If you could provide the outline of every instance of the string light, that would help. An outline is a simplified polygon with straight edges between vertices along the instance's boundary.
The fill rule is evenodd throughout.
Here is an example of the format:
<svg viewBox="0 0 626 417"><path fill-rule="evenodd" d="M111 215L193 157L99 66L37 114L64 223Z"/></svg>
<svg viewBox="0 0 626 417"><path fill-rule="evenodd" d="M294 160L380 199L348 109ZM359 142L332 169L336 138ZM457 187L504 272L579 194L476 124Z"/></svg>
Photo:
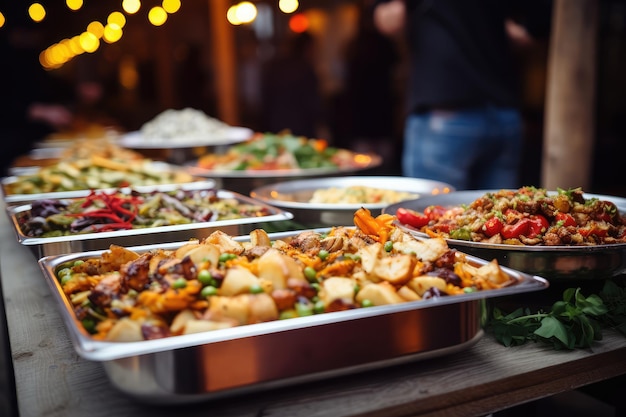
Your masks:
<svg viewBox="0 0 626 417"><path fill-rule="evenodd" d="M79 10L83 5L83 0L66 0L66 4L69 9L73 11Z"/></svg>
<svg viewBox="0 0 626 417"><path fill-rule="evenodd" d="M45 8L39 3L34 3L30 5L28 9L28 13L31 19L36 22L40 22L45 18L46 14Z"/></svg>

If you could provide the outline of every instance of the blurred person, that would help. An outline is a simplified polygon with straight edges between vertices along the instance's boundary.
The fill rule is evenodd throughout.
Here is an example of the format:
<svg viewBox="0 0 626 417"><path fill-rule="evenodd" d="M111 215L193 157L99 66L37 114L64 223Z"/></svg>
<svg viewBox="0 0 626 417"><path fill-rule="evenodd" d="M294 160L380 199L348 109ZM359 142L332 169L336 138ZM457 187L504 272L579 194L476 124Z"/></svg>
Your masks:
<svg viewBox="0 0 626 417"><path fill-rule="evenodd" d="M353 149L360 152L374 152L382 155L387 170L397 170L399 166L399 155L395 150L401 145L398 133L396 130L397 98L395 83L395 72L400 61L400 55L393 41L376 30L373 20L372 0L363 0L360 4L358 26L358 30L355 36L348 44L345 52L346 66L344 87L336 102L332 113L334 126L333 143L339 147Z"/></svg>
<svg viewBox="0 0 626 417"><path fill-rule="evenodd" d="M274 133L289 130L294 135L314 138L323 136L325 127L324 107L320 89L320 82L314 66L315 38L308 31L290 36L281 47L276 56L263 66L261 78L261 92L262 104L260 125L262 130Z"/></svg>
<svg viewBox="0 0 626 417"><path fill-rule="evenodd" d="M548 32L551 3L539 0L526 1L486 0L378 0L374 7L374 20L379 32L389 36L405 36L409 57L410 77L407 95L407 116L405 122L402 159L402 171L405 176L433 179L448 183L458 189L494 189L519 187L520 170L523 146L523 123L520 107L519 81L513 57L513 44L528 45L535 35L544 35Z"/></svg>

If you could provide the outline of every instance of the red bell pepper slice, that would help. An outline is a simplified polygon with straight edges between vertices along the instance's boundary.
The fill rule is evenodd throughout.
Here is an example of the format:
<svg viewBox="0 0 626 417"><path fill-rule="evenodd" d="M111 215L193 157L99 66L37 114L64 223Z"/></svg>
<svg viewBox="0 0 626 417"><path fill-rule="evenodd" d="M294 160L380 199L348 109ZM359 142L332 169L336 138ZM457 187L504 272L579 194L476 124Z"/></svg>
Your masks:
<svg viewBox="0 0 626 417"><path fill-rule="evenodd" d="M430 219L425 215L413 210L401 207L396 210L396 216L399 221L404 224L411 226L415 228L420 228L427 225L429 223Z"/></svg>
<svg viewBox="0 0 626 417"><path fill-rule="evenodd" d="M502 229L501 234L504 239L509 239L518 238L522 235L527 236L530 226L531 220L526 218L527 219L522 219L513 224L508 224L504 225Z"/></svg>
<svg viewBox="0 0 626 417"><path fill-rule="evenodd" d="M504 225L502 221L497 217L494 216L485 222L482 229L485 234L490 237L494 236L501 232Z"/></svg>
<svg viewBox="0 0 626 417"><path fill-rule="evenodd" d="M555 220L560 223L565 227L570 226L575 226L577 225L576 221L573 216L567 213L557 212L555 216Z"/></svg>
<svg viewBox="0 0 626 417"><path fill-rule="evenodd" d="M540 215L531 215L529 219L530 220L530 224L528 232L528 237L531 238L541 235L546 232L549 227L549 222L544 216Z"/></svg>

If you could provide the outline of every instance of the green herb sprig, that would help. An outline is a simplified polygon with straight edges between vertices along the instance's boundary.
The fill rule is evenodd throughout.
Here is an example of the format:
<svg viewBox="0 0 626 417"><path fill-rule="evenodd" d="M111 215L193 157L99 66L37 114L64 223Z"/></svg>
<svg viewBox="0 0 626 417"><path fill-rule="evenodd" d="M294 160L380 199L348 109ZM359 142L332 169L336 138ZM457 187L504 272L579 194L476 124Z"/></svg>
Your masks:
<svg viewBox="0 0 626 417"><path fill-rule="evenodd" d="M506 346L516 346L531 341L551 344L555 350L583 348L591 347L594 341L602 340L602 327L612 327L626 335L626 290L609 280L604 285L599 294L593 294L587 297L583 295L580 288L570 288L565 290L563 294L563 300L555 302L549 311L541 311L533 312L528 308L519 308L512 312L507 314L497 307L493 311L493 316L488 325L488 330L492 332L497 341Z"/></svg>

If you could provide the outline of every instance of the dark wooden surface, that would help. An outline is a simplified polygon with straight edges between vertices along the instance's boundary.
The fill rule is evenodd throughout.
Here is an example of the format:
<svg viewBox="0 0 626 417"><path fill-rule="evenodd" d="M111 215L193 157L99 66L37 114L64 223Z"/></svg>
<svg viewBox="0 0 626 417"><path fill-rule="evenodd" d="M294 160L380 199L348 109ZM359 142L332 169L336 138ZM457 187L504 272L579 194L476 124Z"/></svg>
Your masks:
<svg viewBox="0 0 626 417"><path fill-rule="evenodd" d="M351 416L484 415L519 404L626 374L626 340L619 334L607 331L604 339L591 349L559 352L542 345L532 344L511 348L502 347L488 334L468 349L446 356L382 369L191 405L159 406L143 404L119 392L111 385L100 363L83 360L75 353L50 292L29 249L17 243L6 217L0 216L0 267L20 416L157 416L169 415L242 417L247 416ZM361 343L376 344L376 334Z"/></svg>

